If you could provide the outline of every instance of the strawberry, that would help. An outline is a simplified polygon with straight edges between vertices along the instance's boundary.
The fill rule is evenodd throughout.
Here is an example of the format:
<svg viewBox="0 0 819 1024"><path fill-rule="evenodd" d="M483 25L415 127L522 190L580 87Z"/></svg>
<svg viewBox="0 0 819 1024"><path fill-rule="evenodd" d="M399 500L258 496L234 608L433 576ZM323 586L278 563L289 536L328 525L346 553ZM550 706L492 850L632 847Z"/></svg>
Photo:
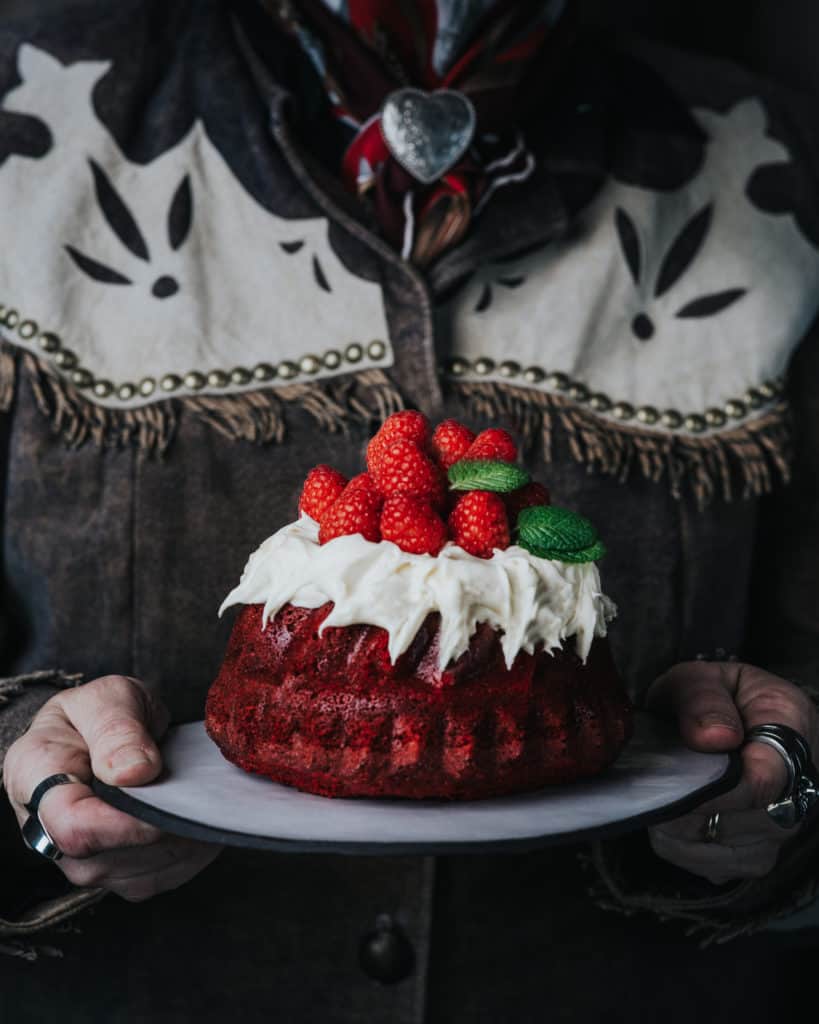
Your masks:
<svg viewBox="0 0 819 1024"><path fill-rule="evenodd" d="M347 483L346 478L339 472L327 464L320 464L312 469L307 476L300 496L298 508L301 514L306 514L318 522L329 507L343 491Z"/></svg>
<svg viewBox="0 0 819 1024"><path fill-rule="evenodd" d="M510 524L514 525L521 510L528 507L550 504L550 492L543 484L533 481L520 488L504 495L504 499Z"/></svg>
<svg viewBox="0 0 819 1024"><path fill-rule="evenodd" d="M386 499L381 516L380 525L382 539L391 541L408 553L437 555L448 539L447 527L430 502L422 498L399 494Z"/></svg>
<svg viewBox="0 0 819 1024"><path fill-rule="evenodd" d="M350 491L348 486L325 512L320 522L319 543L324 544L340 536L360 534L367 540L375 542L380 540L379 518L382 499L376 492L369 490L365 487L357 486Z"/></svg>
<svg viewBox="0 0 819 1024"><path fill-rule="evenodd" d="M437 426L432 436L432 450L439 464L444 470L448 470L451 465L463 459L475 439L475 434L467 427L452 418L442 422Z"/></svg>
<svg viewBox="0 0 819 1024"><path fill-rule="evenodd" d="M391 441L403 439L415 442L421 450L426 450L429 440L429 422L423 414L415 410L405 410L389 416L369 443L367 449L367 463L368 469L371 474L375 472L385 448Z"/></svg>
<svg viewBox="0 0 819 1024"><path fill-rule="evenodd" d="M440 471L416 444L407 439L400 438L395 440L385 442L370 472L379 490L387 497L397 494L405 494L425 498L436 503L443 500L445 493L445 485Z"/></svg>
<svg viewBox="0 0 819 1024"><path fill-rule="evenodd" d="M469 460L497 460L511 462L516 462L518 455L516 445L508 432L500 428L490 428L480 433L462 458Z"/></svg>
<svg viewBox="0 0 819 1024"><path fill-rule="evenodd" d="M372 477L367 471L351 478L345 489L349 493L359 490L369 491L376 496L383 502L383 497L378 490Z"/></svg>
<svg viewBox="0 0 819 1024"><path fill-rule="evenodd" d="M475 490L464 493L458 500L449 518L450 533L453 541L469 553L482 558L491 558L495 548L506 549L510 543L510 532L504 502L498 494L486 491Z"/></svg>
<svg viewBox="0 0 819 1024"><path fill-rule="evenodd" d="M414 442L423 449L428 445L430 429L429 421L423 414L416 410L405 410L390 415L386 419L378 432L382 436L387 439L392 440L403 438Z"/></svg>

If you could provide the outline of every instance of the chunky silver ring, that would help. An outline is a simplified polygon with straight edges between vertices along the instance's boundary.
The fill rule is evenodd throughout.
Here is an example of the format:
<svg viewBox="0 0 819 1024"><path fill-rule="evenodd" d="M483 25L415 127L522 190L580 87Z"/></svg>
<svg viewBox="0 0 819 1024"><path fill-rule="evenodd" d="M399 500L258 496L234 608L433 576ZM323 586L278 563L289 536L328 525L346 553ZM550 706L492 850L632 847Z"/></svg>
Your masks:
<svg viewBox="0 0 819 1024"><path fill-rule="evenodd" d="M746 733L745 744L754 741L764 743L777 751L785 762L788 774L788 782L779 799L765 806L767 813L778 826L787 829L793 828L803 820L819 799L816 774L809 745L803 736L788 726L777 723L770 723L753 727Z"/></svg>
<svg viewBox="0 0 819 1024"><path fill-rule="evenodd" d="M706 843L714 843L719 842L718 830L719 826L720 814L719 810L710 814L706 820L703 831L703 841Z"/></svg>
<svg viewBox="0 0 819 1024"><path fill-rule="evenodd" d="M82 779L70 773L57 773L46 778L36 786L29 800L24 806L29 811L29 815L21 827L21 833L24 841L31 850L52 861L57 861L62 857L63 853L45 826L40 817L39 810L40 803L47 792L55 786L73 783L84 784Z"/></svg>

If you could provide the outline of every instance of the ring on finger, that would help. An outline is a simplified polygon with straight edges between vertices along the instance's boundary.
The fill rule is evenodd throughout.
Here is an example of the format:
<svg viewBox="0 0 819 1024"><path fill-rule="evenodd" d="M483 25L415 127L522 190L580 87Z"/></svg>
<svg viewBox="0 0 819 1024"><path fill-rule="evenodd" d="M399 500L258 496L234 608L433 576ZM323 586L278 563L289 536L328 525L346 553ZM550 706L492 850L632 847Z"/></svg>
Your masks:
<svg viewBox="0 0 819 1024"><path fill-rule="evenodd" d="M790 727L777 723L770 723L753 727L746 733L745 744L755 741L768 745L779 753L785 763L788 775L788 782L781 796L765 808L770 818L782 828L789 829L799 824L819 799L819 787L809 745L802 735Z"/></svg>
<svg viewBox="0 0 819 1024"><path fill-rule="evenodd" d="M702 837L704 843L719 843L719 836L718 832L719 828L720 814L718 810L709 815L704 824Z"/></svg>
<svg viewBox="0 0 819 1024"><path fill-rule="evenodd" d="M57 861L62 858L63 853L41 819L39 811L40 803L47 792L56 786L74 783L84 784L82 779L70 773L56 773L41 781L35 788L29 800L24 806L29 815L21 827L22 838L28 847L48 860Z"/></svg>

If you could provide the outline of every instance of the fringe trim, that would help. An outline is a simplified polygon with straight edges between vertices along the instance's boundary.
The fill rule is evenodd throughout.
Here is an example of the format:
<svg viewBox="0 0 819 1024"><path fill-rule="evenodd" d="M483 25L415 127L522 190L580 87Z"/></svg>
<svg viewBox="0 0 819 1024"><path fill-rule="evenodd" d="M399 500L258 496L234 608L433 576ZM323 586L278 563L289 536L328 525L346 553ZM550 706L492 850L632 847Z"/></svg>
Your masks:
<svg viewBox="0 0 819 1024"><path fill-rule="evenodd" d="M90 441L100 447L134 446L146 453L163 455L171 444L181 416L192 415L231 441L249 441L255 443L279 443L285 438L288 410L298 408L308 413L320 429L330 432L345 431L351 422L382 422L389 414L404 407L402 396L383 369L371 369L337 378L236 394L192 396L164 399L138 409L113 410L98 405L84 397L81 392L35 356L3 342L0 346L0 411L9 411L20 376L30 385L37 407L71 448L78 448Z"/></svg>
<svg viewBox="0 0 819 1024"><path fill-rule="evenodd" d="M576 462L625 482L634 471L655 483L667 480L672 496L678 500L688 486L700 508L708 504L718 491L726 502L733 500L738 488L743 499L771 492L777 477L787 484L790 477L791 433L787 403L779 402L766 413L740 427L704 437L643 430L601 418L564 398L531 389L496 383L453 382L449 388L477 418L508 421L516 430L527 448L540 444L545 461L551 461L553 442L562 438Z"/></svg>
<svg viewBox="0 0 819 1024"><path fill-rule="evenodd" d="M697 937L700 949L724 944L735 939L759 933L776 921L785 919L813 904L819 896L819 878L811 878L776 904L755 913L731 915L726 905L729 899L736 900L754 889L756 883L752 880L742 882L728 895L723 894L713 899L689 900L682 898L674 901L650 892L626 892L620 884L608 864L602 843L594 843L591 855L579 855L584 869L597 871L599 880L588 888L588 893L594 904L602 910L628 917L643 913L652 915L661 923L679 922L685 924L684 933L687 937Z"/></svg>

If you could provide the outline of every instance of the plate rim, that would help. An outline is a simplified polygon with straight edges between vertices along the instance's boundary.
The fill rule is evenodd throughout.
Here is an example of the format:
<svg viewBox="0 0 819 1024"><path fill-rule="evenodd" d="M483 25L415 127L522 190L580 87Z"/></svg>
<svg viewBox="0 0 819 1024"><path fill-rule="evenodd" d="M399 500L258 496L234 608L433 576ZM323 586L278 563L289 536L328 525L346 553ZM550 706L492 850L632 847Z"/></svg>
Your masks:
<svg viewBox="0 0 819 1024"><path fill-rule="evenodd" d="M528 852L553 846L564 846L614 838L683 815L705 801L734 788L742 774L742 760L739 750L716 752L727 757L726 771L718 778L666 805L612 822L573 831L506 839L441 841L400 841L291 839L264 836L211 826L171 812L163 811L133 795L93 777L91 785L96 795L117 809L175 835L209 843L279 853L314 853L371 856L431 855Z"/></svg>

